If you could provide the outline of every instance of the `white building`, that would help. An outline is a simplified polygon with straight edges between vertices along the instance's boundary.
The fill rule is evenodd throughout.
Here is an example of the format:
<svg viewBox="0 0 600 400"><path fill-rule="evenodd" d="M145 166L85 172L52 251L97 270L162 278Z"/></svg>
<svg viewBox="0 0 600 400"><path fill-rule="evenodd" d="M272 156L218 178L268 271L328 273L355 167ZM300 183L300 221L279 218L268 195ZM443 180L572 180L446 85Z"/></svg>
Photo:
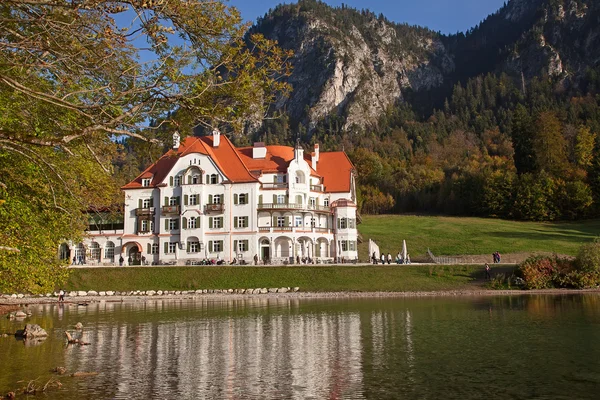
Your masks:
<svg viewBox="0 0 600 400"><path fill-rule="evenodd" d="M300 146L267 146L258 142L252 147L237 148L216 130L212 136L189 137L180 143L176 134L173 148L131 182L122 188L125 194L123 229L91 229L85 242L69 250L68 257L78 260L82 253L86 263L108 264L117 263L122 255L125 264L144 260L148 263L163 264L192 264L203 259L220 259L230 263L234 258L252 264L256 255L260 263L269 262L276 264L304 262L348 261L357 259L357 217L354 167L344 152L319 152L319 146L315 144L314 153L306 155ZM67 253L66 244L61 249L61 254Z"/></svg>

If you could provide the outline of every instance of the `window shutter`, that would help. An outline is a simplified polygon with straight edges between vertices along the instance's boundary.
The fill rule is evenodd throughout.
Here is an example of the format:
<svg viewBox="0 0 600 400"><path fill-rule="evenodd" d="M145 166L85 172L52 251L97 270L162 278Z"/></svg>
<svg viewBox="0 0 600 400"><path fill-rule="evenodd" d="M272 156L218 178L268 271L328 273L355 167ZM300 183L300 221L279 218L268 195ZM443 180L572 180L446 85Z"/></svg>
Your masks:
<svg viewBox="0 0 600 400"><path fill-rule="evenodd" d="M151 245L149 242L147 245L147 254L150 254L151 252Z"/></svg>
<svg viewBox="0 0 600 400"><path fill-rule="evenodd" d="M208 197L208 204L213 204L213 197L214 196L210 195Z"/></svg>
<svg viewBox="0 0 600 400"><path fill-rule="evenodd" d="M190 184L192 183L192 176L190 175L188 175L187 183Z"/></svg>
<svg viewBox="0 0 600 400"><path fill-rule="evenodd" d="M263 195L261 195L263 194L259 195L258 202L259 205L262 205L263 203Z"/></svg>
<svg viewBox="0 0 600 400"><path fill-rule="evenodd" d="M337 228L340 229L341 227L341 220L339 217L337 220Z"/></svg>
<svg viewBox="0 0 600 400"><path fill-rule="evenodd" d="M164 253L167 254L168 252L168 242L165 242L164 245Z"/></svg>
<svg viewBox="0 0 600 400"><path fill-rule="evenodd" d="M273 203L276 204L277 202L277 195L275 194L273 194Z"/></svg>
<svg viewBox="0 0 600 400"><path fill-rule="evenodd" d="M234 251L234 255L236 255L238 251L239 247L238 246L238 241L236 240L234 240L234 245L233 243Z"/></svg>
<svg viewBox="0 0 600 400"><path fill-rule="evenodd" d="M319 206L320 204L320 198L317 197L316 200L316 205Z"/></svg>
<svg viewBox="0 0 600 400"><path fill-rule="evenodd" d="M213 251L213 241L209 241L208 245L209 249L209 252L212 253Z"/></svg>
<svg viewBox="0 0 600 400"><path fill-rule="evenodd" d="M244 241L244 246L247 252L247 249L249 249L248 240L244 240L243 243Z"/></svg>
<svg viewBox="0 0 600 400"><path fill-rule="evenodd" d="M290 218L291 217L287 216L285 218L285 226L290 226Z"/></svg>
<svg viewBox="0 0 600 400"><path fill-rule="evenodd" d="M163 206L168 206L169 204L169 199L166 195L164 198L164 202Z"/></svg>
<svg viewBox="0 0 600 400"><path fill-rule="evenodd" d="M169 219L165 219L165 231L168 231L169 229Z"/></svg>
<svg viewBox="0 0 600 400"><path fill-rule="evenodd" d="M238 216L234 217L234 228L237 228L238 226L238 217L236 217Z"/></svg>
<svg viewBox="0 0 600 400"><path fill-rule="evenodd" d="M213 217L209 217L209 228L212 229L213 227Z"/></svg>
<svg viewBox="0 0 600 400"><path fill-rule="evenodd" d="M286 194L285 197L285 202L286 204L289 203L289 195Z"/></svg>
<svg viewBox="0 0 600 400"><path fill-rule="evenodd" d="M277 226L277 216L273 216L273 222L272 226L275 227Z"/></svg>
<svg viewBox="0 0 600 400"><path fill-rule="evenodd" d="M217 173L216 178L216 183L219 183L220 179L220 177Z"/></svg>
<svg viewBox="0 0 600 400"><path fill-rule="evenodd" d="M142 208L143 206L143 204L142 199L139 199L138 206L138 208Z"/></svg>
<svg viewBox="0 0 600 400"><path fill-rule="evenodd" d="M170 186L174 186L174 178L172 175L169 180L170 184Z"/></svg>
<svg viewBox="0 0 600 400"><path fill-rule="evenodd" d="M234 204L236 204L237 206L238 202L238 194L234 194Z"/></svg>
<svg viewBox="0 0 600 400"><path fill-rule="evenodd" d="M183 229L187 229L188 225L187 224L187 219L188 218L184 217L182 219L182 227Z"/></svg>
<svg viewBox="0 0 600 400"><path fill-rule="evenodd" d="M188 195L184 195L184 205L187 206L188 204Z"/></svg>
<svg viewBox="0 0 600 400"><path fill-rule="evenodd" d="M176 203L177 205L181 205L181 196L177 196L176 199Z"/></svg>
<svg viewBox="0 0 600 400"><path fill-rule="evenodd" d="M277 175L273 175L275 176L272 178L274 178L273 182L276 183L277 183Z"/></svg>
<svg viewBox="0 0 600 400"><path fill-rule="evenodd" d="M150 207L154 207L153 198L152 196L150 199Z"/></svg>
<svg viewBox="0 0 600 400"><path fill-rule="evenodd" d="M189 253L190 251L190 243L188 240L187 245L186 251Z"/></svg>

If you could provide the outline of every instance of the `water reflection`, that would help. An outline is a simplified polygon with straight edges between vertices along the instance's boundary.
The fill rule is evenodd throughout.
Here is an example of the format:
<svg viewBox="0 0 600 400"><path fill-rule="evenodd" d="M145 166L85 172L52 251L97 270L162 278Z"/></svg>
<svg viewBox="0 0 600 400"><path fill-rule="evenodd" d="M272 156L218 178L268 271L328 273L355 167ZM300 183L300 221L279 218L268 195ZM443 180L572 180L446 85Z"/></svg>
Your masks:
<svg viewBox="0 0 600 400"><path fill-rule="evenodd" d="M47 340L34 348L27 348L13 339L0 339L0 390L14 389L17 381L51 376L48 371L62 364L70 371L98 371L99 375L83 379L61 378L64 385L62 391L48 394L48 398L186 398L315 398L468 398L495 397L527 398L562 393L584 398L600 389L600 319L597 313L599 296L524 296L470 299L391 299L323 300L263 298L239 299L162 300L119 303L104 302L87 306L51 304L34 307L29 322L41 324L50 334ZM72 330L77 321L84 324L83 338L91 346L64 346L64 330ZM0 332L7 332L17 327L16 321L0 321Z"/></svg>

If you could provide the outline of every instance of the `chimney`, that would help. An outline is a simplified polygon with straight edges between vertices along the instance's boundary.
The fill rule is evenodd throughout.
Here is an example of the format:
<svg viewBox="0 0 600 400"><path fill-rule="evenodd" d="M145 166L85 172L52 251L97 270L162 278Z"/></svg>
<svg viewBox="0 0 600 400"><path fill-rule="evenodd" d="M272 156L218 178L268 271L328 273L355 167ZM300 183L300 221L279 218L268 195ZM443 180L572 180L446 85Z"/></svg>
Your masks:
<svg viewBox="0 0 600 400"><path fill-rule="evenodd" d="M316 171L317 167L317 164L319 160L319 144L315 144L314 147L314 152L312 156L312 169Z"/></svg>
<svg viewBox="0 0 600 400"><path fill-rule="evenodd" d="M255 142L253 148L253 159L262 159L266 158L267 149L266 148L264 143L262 142Z"/></svg>
<svg viewBox="0 0 600 400"><path fill-rule="evenodd" d="M218 129L214 129L212 133L213 133L213 147L219 147L220 143L220 132Z"/></svg>
<svg viewBox="0 0 600 400"><path fill-rule="evenodd" d="M178 132L177 131L173 134L172 139L173 137L173 149L177 150L179 148L180 144L180 136Z"/></svg>

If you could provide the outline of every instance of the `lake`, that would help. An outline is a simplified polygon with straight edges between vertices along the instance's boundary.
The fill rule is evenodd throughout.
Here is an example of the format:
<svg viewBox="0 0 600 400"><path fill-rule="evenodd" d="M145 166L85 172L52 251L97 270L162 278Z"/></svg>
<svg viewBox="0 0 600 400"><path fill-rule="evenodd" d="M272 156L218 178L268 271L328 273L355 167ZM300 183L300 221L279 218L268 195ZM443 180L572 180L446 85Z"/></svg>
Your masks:
<svg viewBox="0 0 600 400"><path fill-rule="evenodd" d="M29 305L33 315L25 321L0 319L0 333L11 333L29 323L37 323L49 332L49 338L37 344L17 340L13 337L0 338L0 395L23 386L35 378L41 386L51 378L59 379L63 387L49 391L41 397L52 399L190 399L203 398L264 399L483 399L596 399L600 392L600 294L528 295L481 297L391 298L233 298L177 299L115 303L98 303L87 305ZM73 331L77 322L84 323L83 338L90 346L65 345L64 330ZM78 371L97 372L96 376L81 377L59 376L49 372L57 366L65 366L68 374Z"/></svg>

